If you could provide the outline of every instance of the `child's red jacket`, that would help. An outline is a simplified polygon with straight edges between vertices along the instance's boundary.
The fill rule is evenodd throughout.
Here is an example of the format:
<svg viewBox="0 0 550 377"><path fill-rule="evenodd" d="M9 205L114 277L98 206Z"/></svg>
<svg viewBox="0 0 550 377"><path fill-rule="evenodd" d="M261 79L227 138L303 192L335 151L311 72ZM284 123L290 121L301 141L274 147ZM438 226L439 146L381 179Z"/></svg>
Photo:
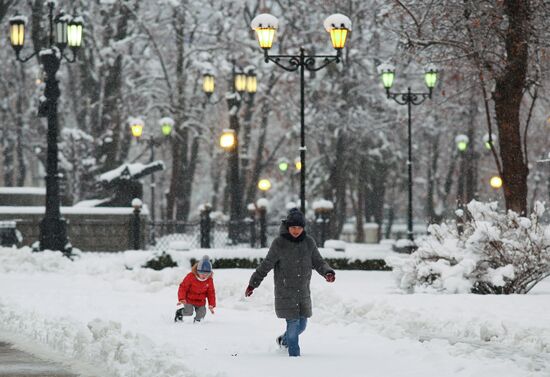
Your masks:
<svg viewBox="0 0 550 377"><path fill-rule="evenodd" d="M216 305L215 289L212 274L204 281L200 281L197 276L196 265L192 267L192 272L188 273L179 286L178 295L178 300L180 301L185 300L186 302L195 306L206 306L206 300L208 297L208 304L214 308Z"/></svg>

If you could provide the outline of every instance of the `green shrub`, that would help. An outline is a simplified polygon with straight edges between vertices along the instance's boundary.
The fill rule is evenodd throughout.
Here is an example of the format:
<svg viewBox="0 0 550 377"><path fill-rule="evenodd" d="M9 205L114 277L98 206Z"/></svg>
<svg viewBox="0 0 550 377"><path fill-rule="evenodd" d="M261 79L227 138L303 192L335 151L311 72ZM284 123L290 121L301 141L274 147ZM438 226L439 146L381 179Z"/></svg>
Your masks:
<svg viewBox="0 0 550 377"><path fill-rule="evenodd" d="M162 254L148 261L147 261L145 265L142 266L145 268L150 268L156 270L161 270L165 268L173 267L177 267L178 266L176 262L174 261L170 255L164 252L162 252Z"/></svg>
<svg viewBox="0 0 550 377"><path fill-rule="evenodd" d="M332 267L337 270L363 270L386 271L391 271L390 267L386 265L385 261L381 259L375 259L362 261L357 259L352 261L342 258L326 258L325 261ZM264 258L255 258L251 259L243 258L221 258L219 259L212 259L213 268L246 268L244 269L256 268ZM190 262L192 267L199 260L191 258Z"/></svg>

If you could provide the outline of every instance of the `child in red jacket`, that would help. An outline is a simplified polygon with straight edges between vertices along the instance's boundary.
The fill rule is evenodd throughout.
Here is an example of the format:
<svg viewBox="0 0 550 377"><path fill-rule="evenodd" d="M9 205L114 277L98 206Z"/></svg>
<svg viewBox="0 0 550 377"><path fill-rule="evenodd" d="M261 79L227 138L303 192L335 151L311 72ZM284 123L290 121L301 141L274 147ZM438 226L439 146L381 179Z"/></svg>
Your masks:
<svg viewBox="0 0 550 377"><path fill-rule="evenodd" d="M213 315L216 304L215 289L212 277L212 265L207 254L201 260L192 267L192 271L188 273L179 286L178 295L178 303L184 306L177 310L175 316L174 322L183 321L183 316L191 316L195 310L194 322L199 322L206 316L206 299L208 299L208 308Z"/></svg>

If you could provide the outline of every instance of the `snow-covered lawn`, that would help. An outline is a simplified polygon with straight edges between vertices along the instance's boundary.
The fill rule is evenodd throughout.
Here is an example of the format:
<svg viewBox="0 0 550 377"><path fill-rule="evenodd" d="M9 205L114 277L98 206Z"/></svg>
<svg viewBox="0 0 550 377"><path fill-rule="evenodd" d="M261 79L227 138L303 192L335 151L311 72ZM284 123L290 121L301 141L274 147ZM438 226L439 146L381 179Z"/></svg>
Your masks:
<svg viewBox="0 0 550 377"><path fill-rule="evenodd" d="M301 340L302 358L290 358L275 346L275 337L283 331L284 321L276 318L273 309L273 284L271 273L253 296L245 299L243 294L252 270L216 270L214 278L217 290L218 306L215 316L208 314L204 322L195 325L189 317L185 323L173 323L178 284L189 269L181 252L176 257L182 267L157 271L139 268L152 255L147 252L130 252L114 254L86 253L73 263L53 252L30 253L28 249L0 249L0 340L12 341L21 348L71 366L73 370L92 376L172 377L185 376L285 377L300 376L378 376L390 377L462 376L505 377L550 376L550 281L543 282L527 296L502 296L403 294L396 289L390 272L338 271L335 284L329 284L316 274L312 281L314 313Z"/></svg>

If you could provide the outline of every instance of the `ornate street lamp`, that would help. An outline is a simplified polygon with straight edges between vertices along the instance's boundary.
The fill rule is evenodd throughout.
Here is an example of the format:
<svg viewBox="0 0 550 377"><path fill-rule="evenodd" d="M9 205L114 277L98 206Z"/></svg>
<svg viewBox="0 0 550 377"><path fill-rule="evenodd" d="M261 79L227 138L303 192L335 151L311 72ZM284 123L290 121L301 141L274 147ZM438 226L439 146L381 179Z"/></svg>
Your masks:
<svg viewBox="0 0 550 377"><path fill-rule="evenodd" d="M395 71L393 67L394 66L387 65L383 65L380 69L380 73L384 88L385 88L388 94L390 90L393 85L393 83L395 75Z"/></svg>
<svg viewBox="0 0 550 377"><path fill-rule="evenodd" d="M490 179L490 186L494 189L498 189L502 187L503 183L503 182L500 176L492 176Z"/></svg>
<svg viewBox="0 0 550 377"><path fill-rule="evenodd" d="M288 170L289 166L288 160L284 159L280 159L278 162L278 167L280 171L284 173L285 172Z"/></svg>
<svg viewBox="0 0 550 377"><path fill-rule="evenodd" d="M265 192L269 190L271 187L272 186L270 181L267 179L260 179L258 183L258 187L261 191Z"/></svg>
<svg viewBox="0 0 550 377"><path fill-rule="evenodd" d="M239 224L243 217L243 193L244 181L249 160L248 150L250 138L250 123L252 115L252 108L255 94L257 87L256 75L254 73L254 67L249 66L243 69L237 67L236 62L233 60L232 74L230 80L229 86L233 90L226 94L226 99L229 112L229 127L224 132L220 140L220 144L228 153L228 159L227 182L229 190L230 200L230 219L228 233L229 238L234 244L238 243L241 237L239 229ZM248 92L242 132L239 118L239 113L244 97L245 92Z"/></svg>
<svg viewBox="0 0 550 377"><path fill-rule="evenodd" d="M348 17L340 14L334 14L326 18L324 22L324 26L326 30L330 35L331 39L331 43L336 50L340 50L344 48L347 41L347 37L351 30L351 22Z"/></svg>
<svg viewBox="0 0 550 377"><path fill-rule="evenodd" d="M46 173L46 202L45 215L40 225L40 250L48 249L61 251L66 255L71 255L71 247L67 237L66 220L60 216L60 198L58 160L58 147L57 143L58 135L57 103L60 96L59 82L56 77L62 58L71 63L76 60L77 52L81 45L83 28L81 19L59 13L55 18L53 13L56 1L47 0L49 28L48 47L41 49L37 49L30 55L22 59L20 55L25 43L25 27L27 20L25 16L15 15L9 19L10 31L10 43L15 52L17 60L24 63L37 55L45 73L45 83L44 100L40 101L38 116L47 118L47 150ZM72 57L68 57L64 54L64 50L70 44Z"/></svg>
<svg viewBox="0 0 550 377"><path fill-rule="evenodd" d="M247 88L247 76L243 72L237 71L234 75L234 85L235 91L236 91L240 94L244 93Z"/></svg>
<svg viewBox="0 0 550 377"><path fill-rule="evenodd" d="M55 29L55 42L57 46L61 49L67 48L68 43L68 23L72 17L66 15L60 12L54 19Z"/></svg>
<svg viewBox="0 0 550 377"><path fill-rule="evenodd" d="M156 208L156 196L155 191L156 187L155 174L151 174L150 191L151 189L151 204L150 211L152 224L150 236L151 236L151 243L155 245L156 232L155 234ZM142 138L144 126L144 121L139 117L130 117L128 120L132 135L136 139L138 143L142 141ZM164 137L170 136L175 122L171 117L164 117L158 120L158 124ZM149 136L144 139L150 151L149 163L152 164L155 160L155 146L163 141L156 140L153 136Z"/></svg>
<svg viewBox="0 0 550 377"><path fill-rule="evenodd" d="M425 73L425 83L429 90L431 95L431 93L436 84L438 75L438 70L434 65L430 65L426 68Z"/></svg>
<svg viewBox="0 0 550 377"><path fill-rule="evenodd" d="M246 76L246 92L250 95L255 94L257 90L257 77L254 71L250 71Z"/></svg>
<svg viewBox="0 0 550 377"><path fill-rule="evenodd" d="M466 151L468 147L469 139L467 135L462 134L455 136L455 141L457 148L459 152L464 152Z"/></svg>
<svg viewBox="0 0 550 377"><path fill-rule="evenodd" d="M141 137L143 132L144 124L143 120L140 118L134 117L130 117L128 121L131 129L132 136L139 140Z"/></svg>
<svg viewBox="0 0 550 377"><path fill-rule="evenodd" d="M301 171L302 169L302 162L300 158L296 158L294 162L295 167L296 171Z"/></svg>
<svg viewBox="0 0 550 377"><path fill-rule="evenodd" d="M411 129L411 109L412 105L419 105L424 102L427 98L432 98L433 89L437 83L438 71L436 67L432 65L428 66L425 72L425 83L428 88L428 92L412 92L410 87L404 92L391 92L395 76L395 69L392 65L384 64L379 67L379 71L382 83L386 91L387 98L392 99L397 103L401 105L407 105L408 113L408 125L407 129L408 141L408 158L407 162L408 170L408 194L407 229L408 239L412 242L408 251L412 252L416 247L414 246L413 225L412 191L413 187L412 170L412 152Z"/></svg>
<svg viewBox="0 0 550 377"><path fill-rule="evenodd" d="M494 141L495 137L493 134L488 133L483 136L483 142L484 146L487 150L491 150L494 145Z"/></svg>
<svg viewBox="0 0 550 377"><path fill-rule="evenodd" d="M169 137L171 134L175 123L173 119L169 117L164 117L159 120L159 125L161 129L162 134L166 137Z"/></svg>
<svg viewBox="0 0 550 377"><path fill-rule="evenodd" d="M251 27L255 30L258 42L261 48L267 51L267 50L271 49L274 39L276 31L278 27L278 19L270 14L261 14L252 21Z"/></svg>
<svg viewBox="0 0 550 377"><path fill-rule="evenodd" d="M11 17L9 21L10 25L10 42L13 48L16 51L17 55L22 48L23 48L25 40L25 27L27 20L26 16L16 15Z"/></svg>
<svg viewBox="0 0 550 377"><path fill-rule="evenodd" d="M81 47L82 40L83 22L81 17L77 16L70 19L67 26L67 30L68 44L69 48L73 49Z"/></svg>
<svg viewBox="0 0 550 377"><path fill-rule="evenodd" d="M334 14L328 17L324 22L324 27L330 35L332 44L336 51L336 55L314 55L306 54L304 48L300 48L300 53L296 55L269 55L269 51L272 47L278 25L278 19L270 14L260 14L253 19L251 23L251 27L255 32L260 47L264 52L264 59L267 64L270 61L287 71L300 71L300 116L301 120L300 145L301 172L300 177L301 182L300 191L301 211L305 214L305 202L306 156L305 133L305 107L304 103L305 79L305 70L314 71L318 71L332 63L340 63L341 51L345 46L352 25L349 18L340 14ZM321 63L316 66L316 59L320 59ZM281 61L285 60L286 64Z"/></svg>
<svg viewBox="0 0 550 377"><path fill-rule="evenodd" d="M231 129L224 129L220 138L220 145L224 150L229 151L230 151L236 148L237 143L235 130Z"/></svg>
<svg viewBox="0 0 550 377"><path fill-rule="evenodd" d="M215 89L215 76L209 73L205 73L203 76L203 90L205 94L206 94L208 98L211 96Z"/></svg>

